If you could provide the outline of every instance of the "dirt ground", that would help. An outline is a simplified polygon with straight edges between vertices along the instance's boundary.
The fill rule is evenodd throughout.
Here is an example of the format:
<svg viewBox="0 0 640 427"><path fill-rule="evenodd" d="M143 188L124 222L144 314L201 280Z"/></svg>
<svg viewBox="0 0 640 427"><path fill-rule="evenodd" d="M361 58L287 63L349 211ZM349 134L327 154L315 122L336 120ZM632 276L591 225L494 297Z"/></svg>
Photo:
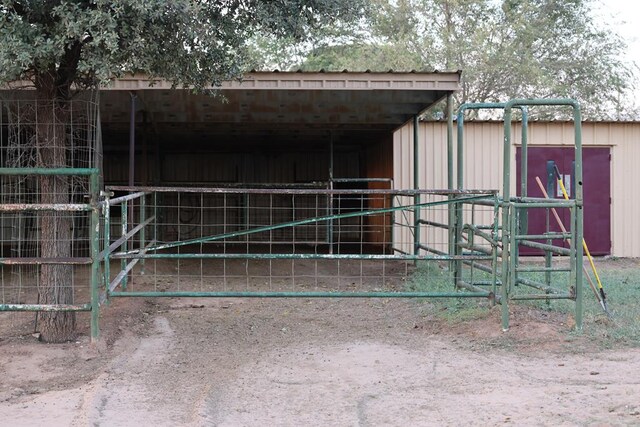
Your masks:
<svg viewBox="0 0 640 427"><path fill-rule="evenodd" d="M5 314L0 319L0 420L3 425L117 426L142 425L168 426L305 425L507 425L640 425L640 351L632 349L598 350L583 338L566 333L570 319L521 307L514 310L511 330L500 332L498 309L482 320L452 324L437 319L430 304L404 300L251 300L119 299L103 310L101 344L91 345L86 335L88 318L80 317L83 333L76 342L56 345L41 344L32 336L33 314Z"/></svg>

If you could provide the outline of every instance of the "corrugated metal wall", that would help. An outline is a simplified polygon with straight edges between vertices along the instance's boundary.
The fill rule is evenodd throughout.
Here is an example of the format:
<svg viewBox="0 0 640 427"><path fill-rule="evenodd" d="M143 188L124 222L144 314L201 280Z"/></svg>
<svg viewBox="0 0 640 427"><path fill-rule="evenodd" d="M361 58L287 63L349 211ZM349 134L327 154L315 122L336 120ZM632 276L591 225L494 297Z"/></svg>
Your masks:
<svg viewBox="0 0 640 427"><path fill-rule="evenodd" d="M640 122L588 122L583 124L583 145L610 147L612 156L611 173L612 189L611 221L612 225L612 255L625 257L640 257L640 222L635 217L640 210L640 167ZM503 122L467 122L465 126L465 155L464 187L472 189L502 189L502 162ZM419 129L420 145L420 162L423 166L419 173L420 188L438 189L447 187L447 177L446 122L422 122ZM413 127L410 123L394 133L394 183L396 188L413 188ZM529 145L572 146L574 142L573 124L561 122L532 122L529 126ZM511 153L511 192L515 195L516 183L515 145L520 144L520 125L514 124L512 132L514 147ZM457 132L454 127L454 146Z"/></svg>

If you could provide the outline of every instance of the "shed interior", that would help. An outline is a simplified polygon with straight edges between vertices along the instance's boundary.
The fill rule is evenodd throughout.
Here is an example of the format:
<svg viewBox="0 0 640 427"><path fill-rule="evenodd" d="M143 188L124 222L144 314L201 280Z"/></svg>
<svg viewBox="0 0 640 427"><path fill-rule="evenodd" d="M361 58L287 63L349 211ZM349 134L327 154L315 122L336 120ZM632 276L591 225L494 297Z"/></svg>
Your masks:
<svg viewBox="0 0 640 427"><path fill-rule="evenodd" d="M132 96L135 96L135 185L171 185L262 184L303 184L349 178L393 178L393 132L416 115L424 112L458 87L459 73L346 73L251 73L241 82L228 82L210 94L198 94L188 90L174 90L160 83L150 86L149 81L141 77L119 80L110 88L101 92L101 115L104 157L104 176L106 184L125 184L129 182L129 160Z"/></svg>

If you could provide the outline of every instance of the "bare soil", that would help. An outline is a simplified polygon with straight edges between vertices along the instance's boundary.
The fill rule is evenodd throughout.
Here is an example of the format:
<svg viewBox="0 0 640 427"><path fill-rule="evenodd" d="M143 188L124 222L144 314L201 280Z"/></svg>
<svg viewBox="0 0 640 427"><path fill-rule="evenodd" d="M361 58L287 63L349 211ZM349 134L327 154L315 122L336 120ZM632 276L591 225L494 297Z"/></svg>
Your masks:
<svg viewBox="0 0 640 427"><path fill-rule="evenodd" d="M602 350L582 336L571 334L572 317L515 305L509 332L501 332L498 308L479 320L451 323L441 320L429 303L405 300L309 299L285 300L213 299L118 299L102 310L102 340L95 346L88 341L88 317L80 315L81 334L76 341L58 345L42 344L33 336L33 313L0 314L0 423L6 425L114 426L145 425L165 426L310 425L526 425L640 425L640 350L625 348Z"/></svg>

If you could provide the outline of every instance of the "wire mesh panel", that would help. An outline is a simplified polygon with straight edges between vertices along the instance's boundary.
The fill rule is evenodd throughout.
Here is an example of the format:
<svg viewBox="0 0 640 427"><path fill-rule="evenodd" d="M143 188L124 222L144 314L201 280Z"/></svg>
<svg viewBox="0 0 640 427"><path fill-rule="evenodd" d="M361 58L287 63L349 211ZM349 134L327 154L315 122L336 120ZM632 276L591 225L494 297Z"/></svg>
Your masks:
<svg viewBox="0 0 640 427"><path fill-rule="evenodd" d="M97 214L98 169L101 164L97 120L97 104L93 93L80 93L71 101L34 100L31 91L10 92L11 99L0 100L0 309L5 310L89 310L91 263L92 214Z"/></svg>
<svg viewBox="0 0 640 427"><path fill-rule="evenodd" d="M448 252L449 233L455 230L448 222L449 212L457 211L488 218L487 233L497 232L494 195L490 192L405 191L393 190L341 190L278 188L143 188L112 187L113 197L105 202L109 205L110 236L104 243L105 248L111 247L108 282L113 295L160 295L275 296L415 296L429 293L428 285L412 282L425 279L429 272L438 272L439 279L449 280L449 294L455 290L455 273L449 262L456 259L475 260L493 266L495 239L477 244L489 248L483 253L472 250L457 254ZM432 239L416 240L416 235L430 235L424 230L435 227L439 230ZM417 218L445 218L436 226L434 221L416 222ZM491 290L476 288L474 296L489 296ZM477 200L486 200L485 206L472 204ZM434 267L422 268L429 261Z"/></svg>

